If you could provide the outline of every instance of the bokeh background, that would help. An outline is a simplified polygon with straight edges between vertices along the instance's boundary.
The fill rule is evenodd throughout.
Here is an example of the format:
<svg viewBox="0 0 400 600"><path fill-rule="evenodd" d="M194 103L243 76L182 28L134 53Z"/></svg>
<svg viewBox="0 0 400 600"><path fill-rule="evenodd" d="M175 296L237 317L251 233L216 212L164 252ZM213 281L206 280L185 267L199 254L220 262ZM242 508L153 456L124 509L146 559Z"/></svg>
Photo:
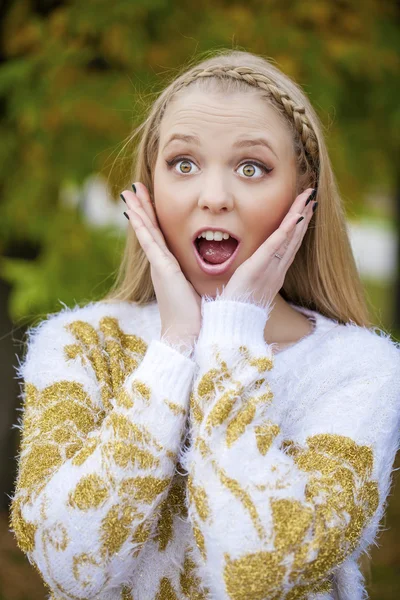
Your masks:
<svg viewBox="0 0 400 600"><path fill-rule="evenodd" d="M199 0L195 2L164 0L3 0L0 9L0 376L0 600L38 600L47 597L39 576L16 546L8 527L9 496L14 486L19 430L13 426L18 421L21 398L14 367L24 351L25 329L66 305L101 299L111 286L119 263L128 225L119 193L131 169L132 149L125 141L167 81L192 60L215 48L236 48L267 56L304 88L324 124L328 146L346 210L349 233L366 292L374 324L400 342L400 106L399 99L400 49L400 2L383 0L245 0ZM400 491L395 471L393 488L378 545L370 550L372 560L368 591L372 600L400 599Z"/></svg>

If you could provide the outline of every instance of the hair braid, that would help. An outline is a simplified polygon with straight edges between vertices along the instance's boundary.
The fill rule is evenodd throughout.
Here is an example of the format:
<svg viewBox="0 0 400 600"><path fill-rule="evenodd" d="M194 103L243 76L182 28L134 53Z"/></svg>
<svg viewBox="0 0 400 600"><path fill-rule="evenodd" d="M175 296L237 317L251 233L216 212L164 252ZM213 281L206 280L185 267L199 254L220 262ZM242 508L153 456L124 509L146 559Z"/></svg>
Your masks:
<svg viewBox="0 0 400 600"><path fill-rule="evenodd" d="M175 93L200 78L215 77L231 77L235 79L244 81L248 84L265 90L278 106L289 118L298 133L304 149L308 161L318 177L319 169L319 158L318 141L310 122L305 113L306 113L304 106L297 104L291 99L287 93L277 87L273 80L251 68L242 66L233 67L229 65L212 65L205 68L195 68L176 80L173 91ZM162 115L168 102L167 99L161 112Z"/></svg>
<svg viewBox="0 0 400 600"><path fill-rule="evenodd" d="M174 69L172 78L152 104L145 120L132 133L130 141L139 135L139 144L135 147L133 168L126 183L139 180L147 187L154 203L155 172L160 148L161 126L164 112L182 94L184 100L185 90L179 91L189 85L201 93L232 94L249 92L274 110L284 126L288 127L294 153L291 166L295 185L294 196L309 187L318 188L319 209L286 275L281 293L284 300L318 312L341 323L353 322L359 325L370 326L371 322L367 304L348 234L342 202L329 156L320 119L302 88L269 60L251 53L226 49L212 52L212 56L181 71L178 76ZM127 241L117 280L105 301L128 301L143 305L156 299L149 262L132 228L128 228Z"/></svg>

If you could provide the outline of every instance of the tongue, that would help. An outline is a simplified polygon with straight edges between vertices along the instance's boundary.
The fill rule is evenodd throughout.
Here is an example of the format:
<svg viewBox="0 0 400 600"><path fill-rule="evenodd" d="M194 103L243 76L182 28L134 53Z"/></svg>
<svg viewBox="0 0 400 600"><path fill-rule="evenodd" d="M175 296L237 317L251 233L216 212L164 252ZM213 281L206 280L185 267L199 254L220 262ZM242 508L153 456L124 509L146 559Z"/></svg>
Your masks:
<svg viewBox="0 0 400 600"><path fill-rule="evenodd" d="M236 248L238 243L237 241L230 237L226 240L219 241L211 240L207 240L201 237L198 243L199 253L202 258L208 262L214 264L219 264L225 262L232 255Z"/></svg>

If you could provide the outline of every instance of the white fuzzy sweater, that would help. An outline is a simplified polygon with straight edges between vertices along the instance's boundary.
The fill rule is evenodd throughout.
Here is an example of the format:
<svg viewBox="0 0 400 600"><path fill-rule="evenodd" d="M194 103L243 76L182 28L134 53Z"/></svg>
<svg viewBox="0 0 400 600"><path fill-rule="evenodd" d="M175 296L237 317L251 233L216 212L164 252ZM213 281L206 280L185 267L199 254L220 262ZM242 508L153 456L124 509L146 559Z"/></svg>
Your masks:
<svg viewBox="0 0 400 600"><path fill-rule="evenodd" d="M160 338L161 325L157 302L141 307L129 302L108 303L96 302L59 311L29 330L28 351L17 372L23 383L23 413L18 425L22 436L15 493L11 499L10 525L19 546L42 576L52 600L298 600L360 600L368 597L357 560L377 538L391 488L394 458L399 445L400 405L400 348L383 330L340 324L312 311L293 306L317 322L314 332L280 353L264 341L263 331L272 308L237 299L230 300L202 298L202 329L192 357Z"/></svg>

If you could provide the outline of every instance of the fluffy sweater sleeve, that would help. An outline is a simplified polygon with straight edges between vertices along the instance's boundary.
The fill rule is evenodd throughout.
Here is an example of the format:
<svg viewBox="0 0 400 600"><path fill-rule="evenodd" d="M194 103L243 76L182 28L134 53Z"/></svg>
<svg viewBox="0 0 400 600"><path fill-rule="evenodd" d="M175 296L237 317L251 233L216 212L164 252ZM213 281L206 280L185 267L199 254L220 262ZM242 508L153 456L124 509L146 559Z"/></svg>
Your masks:
<svg viewBox="0 0 400 600"><path fill-rule="evenodd" d="M190 400L192 445L184 454L183 463L188 472L188 511L196 542L195 550L200 566L199 573L214 598L221 600L283 600L335 598L332 588L333 576L342 565L343 573L354 573L357 580L342 577L341 600L360 600L364 592L355 560L375 539L390 488L392 467L399 444L400 406L400 352L393 342L355 324L343 328L340 336L333 333L311 356L298 354L293 371L274 378L276 356L265 342L263 332L272 307L218 298L203 303L203 324L194 355L199 367Z"/></svg>
<svg viewBox="0 0 400 600"><path fill-rule="evenodd" d="M45 584L58 599L95 598L110 599L133 576L142 549L149 536L175 470L176 460L185 427L195 363L168 344L153 339L148 345L141 337L124 332L117 319L105 316L94 323L67 311L52 316L30 332L27 354L17 374L23 381L23 417L20 423L21 443L15 492L11 502L10 523L18 545L41 575Z"/></svg>

